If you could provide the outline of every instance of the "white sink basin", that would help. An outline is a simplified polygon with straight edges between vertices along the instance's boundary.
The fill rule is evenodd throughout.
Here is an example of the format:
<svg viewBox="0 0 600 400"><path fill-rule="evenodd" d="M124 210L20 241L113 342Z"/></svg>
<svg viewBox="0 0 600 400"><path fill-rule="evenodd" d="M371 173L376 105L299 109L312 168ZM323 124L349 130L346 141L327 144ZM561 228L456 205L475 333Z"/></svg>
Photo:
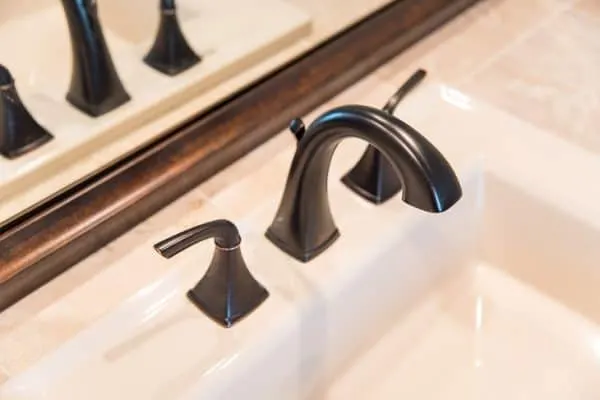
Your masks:
<svg viewBox="0 0 600 400"><path fill-rule="evenodd" d="M337 177L353 164L363 147L352 143L340 149L334 163L330 197L341 235L337 243L308 265L295 262L266 241L262 235L274 213L279 193L266 194L253 215L238 222L244 233L243 251L252 271L272 294L257 311L228 331L216 325L186 301L184 293L200 276L211 255L212 245L200 246L171 261L174 269L168 276L142 292L23 374L12 378L0 390L0 398L89 399L123 398L184 399L330 400L345 399L600 399L600 298L597 294L600 283L600 208L598 187L587 183L600 174L600 160L580 149L444 87L430 86L418 90L403 107L402 115L430 137L456 168L463 184L464 198L446 213L434 215L411 209L397 198L381 206L367 205L337 182ZM422 113L424 103L432 112Z"/></svg>
<svg viewBox="0 0 600 400"><path fill-rule="evenodd" d="M364 273L387 276L394 283L378 286L378 293L373 295L371 312L385 314L371 316L379 326L366 341L365 345L335 371L335 375L310 398L343 399L595 399L600 397L600 299L597 294L600 283L600 248L592 243L600 240L600 231L533 196L488 172L479 182L467 187L467 197L441 224L433 219L415 224L409 241L402 237ZM357 317L357 323L364 323L366 317Z"/></svg>

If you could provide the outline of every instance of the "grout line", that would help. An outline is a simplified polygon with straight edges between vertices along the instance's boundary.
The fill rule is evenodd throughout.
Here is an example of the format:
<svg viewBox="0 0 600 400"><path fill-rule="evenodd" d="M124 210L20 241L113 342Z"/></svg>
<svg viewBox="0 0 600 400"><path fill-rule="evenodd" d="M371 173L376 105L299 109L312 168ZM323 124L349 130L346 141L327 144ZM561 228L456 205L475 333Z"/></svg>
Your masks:
<svg viewBox="0 0 600 400"><path fill-rule="evenodd" d="M457 87L467 82L480 73L492 65L502 57L518 46L524 43L540 31L558 19L562 15L570 9L572 9L576 1L570 1L560 6L549 15L530 28L526 29L515 39L500 50L478 64L471 70L455 81L455 86Z"/></svg>

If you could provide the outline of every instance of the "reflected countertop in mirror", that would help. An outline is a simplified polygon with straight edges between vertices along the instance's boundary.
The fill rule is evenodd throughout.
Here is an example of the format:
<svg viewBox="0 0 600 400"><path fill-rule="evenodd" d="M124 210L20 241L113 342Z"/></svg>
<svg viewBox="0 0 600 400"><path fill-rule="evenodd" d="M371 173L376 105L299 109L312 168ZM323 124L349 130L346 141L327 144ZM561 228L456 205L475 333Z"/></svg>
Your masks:
<svg viewBox="0 0 600 400"><path fill-rule="evenodd" d="M14 73L16 85L23 102L39 123L56 136L54 140L33 151L13 160L0 157L0 227L42 201L62 191L158 138L163 134L310 49L390 2L386 0L369 1L261 0L252 3L236 0L214 2L206 1L179 0L177 11L184 34L203 59L198 65L173 78L164 75L143 64L143 58L153 42L159 22L158 2L154 0L117 1L105 0L98 2L98 11L107 43L122 81L132 98L130 102L98 118L88 117L65 100L71 72L71 51L66 20L59 1L0 2L0 50L4 56L2 62Z"/></svg>

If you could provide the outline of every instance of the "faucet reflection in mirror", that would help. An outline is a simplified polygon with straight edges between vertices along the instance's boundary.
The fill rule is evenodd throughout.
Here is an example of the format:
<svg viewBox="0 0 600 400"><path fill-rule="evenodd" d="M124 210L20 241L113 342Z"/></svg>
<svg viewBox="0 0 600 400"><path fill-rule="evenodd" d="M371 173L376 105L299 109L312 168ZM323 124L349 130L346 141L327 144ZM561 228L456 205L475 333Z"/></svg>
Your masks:
<svg viewBox="0 0 600 400"><path fill-rule="evenodd" d="M0 64L0 154L9 159L13 159L25 154L41 146L51 140L53 136L37 122L22 102L16 88L14 78L8 69Z"/></svg>
<svg viewBox="0 0 600 400"><path fill-rule="evenodd" d="M160 21L158 31L153 46L144 58L144 62L151 67L167 75L173 76L183 72L201 61L201 57L197 55L188 43L181 29L177 16L177 11L175 0L160 0L159 8L160 10Z"/></svg>
<svg viewBox="0 0 600 400"><path fill-rule="evenodd" d="M129 101L130 97L123 86L118 75L105 40L98 14L96 0L61 0L67 20L69 29L73 56L73 67L70 86L67 95L67 100L77 108L91 116L97 117L109 112Z"/></svg>
<svg viewBox="0 0 600 400"><path fill-rule="evenodd" d="M409 205L428 212L438 213L447 210L461 198L462 190L456 174L446 159L431 143L412 127L385 111L371 107L356 105L349 105L332 109L319 117L305 130L302 120L294 120L289 127L299 140L290 169L282 198L276 215L266 234L267 238L283 251L303 262L311 260L332 245L339 235L331 213L327 190L328 174L333 153L342 139L349 137L356 137L365 140L386 156L402 183L402 199Z"/></svg>

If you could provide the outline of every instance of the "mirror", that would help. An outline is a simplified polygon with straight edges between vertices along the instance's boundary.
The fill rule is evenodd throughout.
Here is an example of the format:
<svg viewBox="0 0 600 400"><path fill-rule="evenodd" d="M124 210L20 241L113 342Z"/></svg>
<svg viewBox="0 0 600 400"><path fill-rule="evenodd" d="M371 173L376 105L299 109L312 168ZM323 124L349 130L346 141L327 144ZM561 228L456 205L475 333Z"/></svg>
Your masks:
<svg viewBox="0 0 600 400"><path fill-rule="evenodd" d="M0 63L6 66L14 77L15 87L24 106L38 123L53 135L53 139L24 154L12 159L0 155L0 229L42 202L64 191L159 138L169 131L318 45L338 32L371 14L391 0L229 0L178 0L176 14L182 32L190 47L202 58L200 62L175 75L168 75L151 67L143 61L156 38L160 19L159 0L87 0L96 4L103 34L118 76L131 100L99 116L93 117L73 106L65 97L71 84L73 64L71 40L62 2L78 3L82 0L0 0Z"/></svg>

